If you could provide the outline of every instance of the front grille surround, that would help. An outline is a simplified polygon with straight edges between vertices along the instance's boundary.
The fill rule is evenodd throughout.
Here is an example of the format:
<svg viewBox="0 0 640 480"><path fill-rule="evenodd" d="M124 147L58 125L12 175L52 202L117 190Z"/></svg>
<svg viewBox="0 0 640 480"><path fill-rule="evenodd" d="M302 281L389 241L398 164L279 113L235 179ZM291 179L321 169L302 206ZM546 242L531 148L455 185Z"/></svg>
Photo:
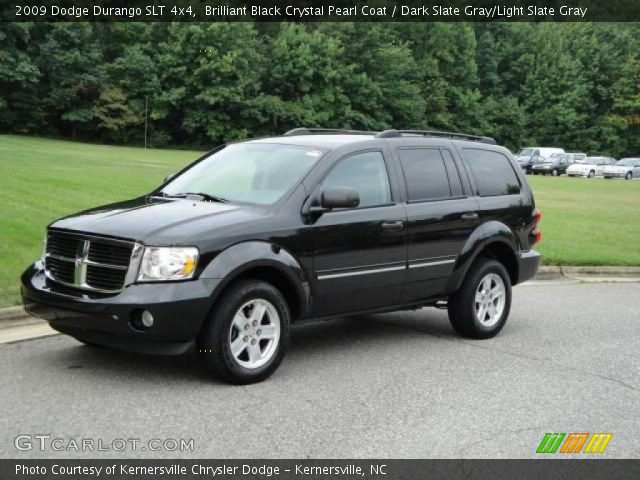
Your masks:
<svg viewBox="0 0 640 480"><path fill-rule="evenodd" d="M134 283L141 259L143 246L135 242L96 236L49 230L47 234L45 253L45 274L50 280L68 287L83 290L111 294L121 292L127 285Z"/></svg>

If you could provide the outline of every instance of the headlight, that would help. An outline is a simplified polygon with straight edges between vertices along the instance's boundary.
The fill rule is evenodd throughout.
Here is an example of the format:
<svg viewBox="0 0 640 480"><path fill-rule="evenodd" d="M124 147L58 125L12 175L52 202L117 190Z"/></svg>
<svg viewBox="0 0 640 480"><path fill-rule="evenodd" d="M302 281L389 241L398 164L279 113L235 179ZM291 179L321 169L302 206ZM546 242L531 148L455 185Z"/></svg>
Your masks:
<svg viewBox="0 0 640 480"><path fill-rule="evenodd" d="M157 281L180 280L192 278L194 274L199 254L198 249L194 247L145 247L138 275L138 281Z"/></svg>

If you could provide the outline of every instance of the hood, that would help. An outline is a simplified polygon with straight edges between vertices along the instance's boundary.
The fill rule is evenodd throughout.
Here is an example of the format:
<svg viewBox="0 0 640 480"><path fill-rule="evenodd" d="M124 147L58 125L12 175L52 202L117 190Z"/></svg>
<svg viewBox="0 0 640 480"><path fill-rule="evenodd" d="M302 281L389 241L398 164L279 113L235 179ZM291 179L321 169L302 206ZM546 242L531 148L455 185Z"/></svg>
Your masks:
<svg viewBox="0 0 640 480"><path fill-rule="evenodd" d="M101 206L66 217L52 223L50 227L72 230L91 234L112 236L137 241L144 244L169 245L184 244L198 244L199 240L209 238L219 229L246 223L266 215L268 211L264 208L236 205L214 202L184 199L168 199L156 197L141 197L132 200Z"/></svg>

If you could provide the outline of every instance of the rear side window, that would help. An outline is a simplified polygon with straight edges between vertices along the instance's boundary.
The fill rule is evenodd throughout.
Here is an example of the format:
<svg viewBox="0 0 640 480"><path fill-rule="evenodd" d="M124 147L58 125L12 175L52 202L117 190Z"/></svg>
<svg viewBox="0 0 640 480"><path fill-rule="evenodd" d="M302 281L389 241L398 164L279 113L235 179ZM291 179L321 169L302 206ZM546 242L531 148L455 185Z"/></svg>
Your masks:
<svg viewBox="0 0 640 480"><path fill-rule="evenodd" d="M424 148L420 149L399 149L398 153L404 174L409 201L413 202L447 198L452 196L448 175L443 157L439 149L431 149Z"/></svg>
<svg viewBox="0 0 640 480"><path fill-rule="evenodd" d="M496 152L486 150L474 149L464 149L463 154L471 169L477 185L480 196L492 196L516 194L520 192L520 184L511 164L506 156Z"/></svg>
<svg viewBox="0 0 640 480"><path fill-rule="evenodd" d="M369 151L355 154L345 158L336 165L322 183L322 189L329 187L348 186L357 190L360 198L359 208L385 205L391 203L391 193L389 180L384 159L380 151Z"/></svg>

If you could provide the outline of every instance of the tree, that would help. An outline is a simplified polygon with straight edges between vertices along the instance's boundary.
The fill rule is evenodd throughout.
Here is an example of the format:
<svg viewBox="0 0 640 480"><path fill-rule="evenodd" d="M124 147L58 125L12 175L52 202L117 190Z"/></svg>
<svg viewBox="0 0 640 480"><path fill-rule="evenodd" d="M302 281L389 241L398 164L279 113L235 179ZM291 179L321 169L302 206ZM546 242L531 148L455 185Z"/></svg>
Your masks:
<svg viewBox="0 0 640 480"><path fill-rule="evenodd" d="M93 120L93 106L99 94L99 88L105 77L100 48L95 39L91 25L84 23L50 23L50 30L42 42L35 63L42 73L44 81L40 84L43 99L42 104L52 122L59 126L61 133L69 133L72 138L76 137L78 129L89 130Z"/></svg>
<svg viewBox="0 0 640 480"><path fill-rule="evenodd" d="M93 110L93 114L97 122L97 128L103 134L103 139L113 140L120 142L127 143L128 139L128 127L135 125L140 123L142 119L140 114L133 111L129 108L127 96L122 90L117 87L110 86L105 88L101 93Z"/></svg>
<svg viewBox="0 0 640 480"><path fill-rule="evenodd" d="M0 129L14 129L25 133L37 128L43 123L43 109L39 104L39 100L36 89L41 78L40 72L34 63L28 49L28 45L32 37L31 33L32 25L27 23L4 23L0 35Z"/></svg>

